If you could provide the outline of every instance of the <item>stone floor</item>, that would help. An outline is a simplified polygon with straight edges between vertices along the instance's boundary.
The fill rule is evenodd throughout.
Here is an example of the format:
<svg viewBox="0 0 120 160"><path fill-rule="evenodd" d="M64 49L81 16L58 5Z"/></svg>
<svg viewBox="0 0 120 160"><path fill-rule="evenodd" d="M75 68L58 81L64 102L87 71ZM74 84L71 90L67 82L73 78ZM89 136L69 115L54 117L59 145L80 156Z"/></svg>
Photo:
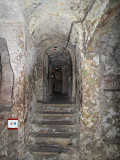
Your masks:
<svg viewBox="0 0 120 160"><path fill-rule="evenodd" d="M71 101L67 94L63 94L59 93L55 92L57 93L54 93L51 99L48 103L51 104L67 104L71 103Z"/></svg>

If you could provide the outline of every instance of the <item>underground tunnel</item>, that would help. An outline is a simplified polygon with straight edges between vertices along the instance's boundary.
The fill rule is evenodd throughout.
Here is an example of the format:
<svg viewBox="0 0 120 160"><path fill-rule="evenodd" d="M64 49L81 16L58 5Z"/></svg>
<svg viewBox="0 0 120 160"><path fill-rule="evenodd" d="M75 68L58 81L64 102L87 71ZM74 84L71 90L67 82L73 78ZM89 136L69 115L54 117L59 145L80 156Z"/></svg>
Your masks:
<svg viewBox="0 0 120 160"><path fill-rule="evenodd" d="M0 0L0 160L120 160L120 69L120 0L29 0ZM10 119L13 123L15 119L18 124L17 128L8 128L8 122Z"/></svg>
<svg viewBox="0 0 120 160"><path fill-rule="evenodd" d="M71 103L72 101L72 80L72 62L70 54L64 48L60 47L52 47L47 50L46 53L44 60L44 71L43 69L44 75L44 102L53 103Z"/></svg>

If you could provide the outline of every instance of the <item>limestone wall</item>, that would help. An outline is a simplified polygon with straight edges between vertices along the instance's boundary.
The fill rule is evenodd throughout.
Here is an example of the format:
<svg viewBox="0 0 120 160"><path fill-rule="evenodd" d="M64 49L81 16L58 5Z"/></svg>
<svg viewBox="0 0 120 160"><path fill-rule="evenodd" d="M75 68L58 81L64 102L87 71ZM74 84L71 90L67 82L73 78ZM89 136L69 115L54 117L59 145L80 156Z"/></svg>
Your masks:
<svg viewBox="0 0 120 160"><path fill-rule="evenodd" d="M79 4L77 0L75 2L71 1L69 2L62 0L62 2L50 3L48 4L43 2L38 4L39 0L35 3L31 0L25 0L24 9L24 17L25 22L23 22L23 6L22 2L16 1L1 0L0 5L0 33L0 52L2 71L2 75L0 70L0 97L0 101L1 105L12 106L12 110L7 113L2 113L0 116L1 123L0 130L2 130L0 136L1 140L0 145L2 159L8 157L12 159L19 159L23 157L24 145L25 144L27 135L31 128L31 120L37 106L37 101L42 103L44 90L43 84L44 82L44 60L46 51L51 47L58 46L65 48L70 53L72 62L72 73L73 77L72 82L72 99L76 104L76 109L77 129L79 133L79 142L80 160L119 160L120 158L119 152L120 148L120 128L119 124L120 110L120 33L120 0L100 0L92 1L87 4L89 0L80 2ZM19 127L18 131L12 132L7 130L7 118L11 118L18 118L19 123ZM77 21L78 19L80 23L74 23L71 33L69 32L72 21ZM13 148L11 148L11 144L15 144ZM19 9L17 2L21 5ZM70 39L68 46L66 42ZM5 41L4 45L1 43ZM87 12L89 8L89 13Z"/></svg>
<svg viewBox="0 0 120 160"><path fill-rule="evenodd" d="M120 116L120 77L119 78L120 72L120 46L119 48L120 42L120 2L118 3L112 2L114 3L109 4L108 8L106 8L106 11L102 18L100 23L96 31L95 35L98 47L97 52L99 52L100 56L100 64L101 70L100 68L101 76L101 103L102 129L102 133L103 145L105 153L105 158L114 159L119 159L120 157L119 148L120 150L120 128L119 124Z"/></svg>
<svg viewBox="0 0 120 160"><path fill-rule="evenodd" d="M116 160L120 158L119 151L120 146L119 145L119 100L120 96L119 91L119 62L120 64L119 56L120 58L119 51L119 37L120 33L119 32L120 28L119 19L119 5L118 1L109 3L106 7L103 13L97 26L95 26L93 34L90 30L86 29L86 21L82 23L82 25L78 27L76 26L77 30L79 30L79 36L76 49L76 56L78 60L76 61L77 81L77 93L78 101L77 101L80 120L80 155L81 159L97 160L106 159ZM89 40L88 36L88 32L91 37Z"/></svg>
<svg viewBox="0 0 120 160"><path fill-rule="evenodd" d="M0 105L10 106L12 104L13 92L13 74L11 66L9 52L7 46L6 40L2 38L0 40L0 52L1 62L0 67L1 65L0 74L1 74L0 77Z"/></svg>

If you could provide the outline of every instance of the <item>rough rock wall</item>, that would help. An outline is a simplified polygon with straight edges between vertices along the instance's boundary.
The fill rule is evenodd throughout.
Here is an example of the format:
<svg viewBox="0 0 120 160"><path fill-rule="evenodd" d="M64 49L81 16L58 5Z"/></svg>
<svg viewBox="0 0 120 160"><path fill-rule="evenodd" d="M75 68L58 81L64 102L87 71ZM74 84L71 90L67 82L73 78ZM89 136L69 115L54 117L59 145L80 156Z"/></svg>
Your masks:
<svg viewBox="0 0 120 160"><path fill-rule="evenodd" d="M14 75L12 90L13 88L12 105L12 111L11 116L15 118L18 118L19 122L19 129L17 134L18 134L20 137L23 131L24 115L24 100L25 74L25 60L24 41L24 30L21 24L19 23L15 23L11 24L7 23L2 23L0 26L0 36L5 38L7 44L11 66L13 77ZM21 147L22 145L21 139L19 136L19 145L21 142ZM10 77L6 77L8 78L4 81L10 80ZM7 74L7 70L5 70L5 74ZM9 76L11 75L6 75ZM5 94L4 96L6 96Z"/></svg>
<svg viewBox="0 0 120 160"><path fill-rule="evenodd" d="M0 155L1 155L0 159L6 159L6 157L10 159L18 159L18 157L22 154L21 152L23 145L24 139L23 135L24 127L23 128L24 122L24 104L25 82L25 59L24 38L24 32L22 15L21 14L18 6L15 0L11 1L7 0L6 1L2 0L0 2L0 37L2 37L6 42L6 47L7 45L5 52L2 52L2 60L6 62L6 64L4 64L3 73L3 79L2 83L6 84L1 86L7 88L3 88L4 91L2 95L3 99L2 104L7 105L6 102L5 98L10 99L12 107L12 109L6 106L2 107L0 105L0 110L3 115L4 113L4 116L0 117L2 121L0 129L2 130L0 135L1 140L0 145L1 149ZM18 131L9 131L7 128L7 118L18 118L19 123L19 127ZM11 144L15 145L12 149ZM10 97L12 96L12 100L8 97ZM8 95L7 97L6 95L6 91Z"/></svg>
<svg viewBox="0 0 120 160"><path fill-rule="evenodd" d="M0 88L1 88L2 76L2 70L1 57L1 53L0 56Z"/></svg>
<svg viewBox="0 0 120 160"><path fill-rule="evenodd" d="M99 54L95 54L97 53L93 51L86 52L83 47L78 46L76 52L79 52L79 59L82 61L77 63L78 68L77 72L78 72L77 80L78 88L78 98L80 107L80 133L80 158L83 159L91 159L89 160L97 159L101 160L102 158L101 143L101 133L100 120L101 116L100 107L100 75L99 58ZM83 44L82 44L83 46L85 45Z"/></svg>
<svg viewBox="0 0 120 160"><path fill-rule="evenodd" d="M105 158L111 160L115 159L116 160L120 159L120 128L119 124L120 118L120 1L115 1L111 3L110 3L108 7L106 9L104 14L94 35L97 43L98 48L97 51L100 55L100 64L101 70L100 68L101 76L101 100L102 132L103 146L105 154Z"/></svg>
<svg viewBox="0 0 120 160"><path fill-rule="evenodd" d="M1 73L0 78L0 105L10 106L12 104L13 92L13 74L11 66L9 52L7 46L6 40L2 38L0 38L0 54L1 60L0 69L1 67L0 72L1 70L0 75Z"/></svg>
<svg viewBox="0 0 120 160"><path fill-rule="evenodd" d="M26 56L26 84L25 105L25 132L26 136L27 134L30 129L30 124L32 116L33 113L35 108L36 102L36 89L35 85L36 75L36 66L35 68L36 62L36 50L32 42L33 41L28 40L28 38L26 35L26 53L27 51Z"/></svg>
<svg viewBox="0 0 120 160"><path fill-rule="evenodd" d="M44 89L44 92L43 90L44 93L43 92L44 97L44 102L48 102L50 98L49 95L49 85L48 87L49 81L49 76L48 78L49 72L49 59L47 53L44 57L44 69L43 70L44 74L43 72L44 76L43 80L44 82L43 83L44 87L43 85Z"/></svg>
<svg viewBox="0 0 120 160"><path fill-rule="evenodd" d="M120 6L119 5L119 1L111 1L102 14L103 14L99 20L99 23L93 27L95 32L91 33L91 27L88 31L87 25L91 25L87 18L81 25L75 26L79 32L79 39L77 42L76 53L77 59L76 63L77 89L77 94L78 100L81 103L77 102L79 106L78 108L80 115L80 159L99 160L103 159L107 159L116 160L120 158L119 151L120 147L119 146L119 108L120 97L119 90L119 56L120 58L119 51L119 35L120 25L119 14L120 16L119 10Z"/></svg>

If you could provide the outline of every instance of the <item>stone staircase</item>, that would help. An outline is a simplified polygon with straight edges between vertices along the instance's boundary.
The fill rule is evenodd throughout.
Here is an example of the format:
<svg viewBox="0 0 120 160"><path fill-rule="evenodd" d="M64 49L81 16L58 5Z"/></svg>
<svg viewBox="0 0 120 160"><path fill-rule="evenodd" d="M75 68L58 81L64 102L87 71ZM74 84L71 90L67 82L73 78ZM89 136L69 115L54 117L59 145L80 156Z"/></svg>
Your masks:
<svg viewBox="0 0 120 160"><path fill-rule="evenodd" d="M36 111L35 115L33 115L31 127L31 132L28 134L26 143L26 150L30 151L34 158L34 160L66 160L70 159L75 160L79 160L77 152L79 151L78 144L78 136L75 115L75 105L73 104L45 104L39 103L38 107Z"/></svg>

